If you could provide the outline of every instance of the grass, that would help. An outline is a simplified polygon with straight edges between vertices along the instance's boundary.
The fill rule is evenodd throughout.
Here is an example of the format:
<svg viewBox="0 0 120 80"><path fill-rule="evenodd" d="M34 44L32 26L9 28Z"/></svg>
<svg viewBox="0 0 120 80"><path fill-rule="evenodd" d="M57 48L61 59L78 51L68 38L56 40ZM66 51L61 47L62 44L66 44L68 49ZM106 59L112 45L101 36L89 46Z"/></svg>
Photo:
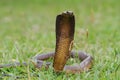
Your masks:
<svg viewBox="0 0 120 80"><path fill-rule="evenodd" d="M22 80L120 80L120 59L119 61L120 55L120 30L119 32L120 26L120 17L119 12L120 14L119 5L120 1L118 0L90 0L92 1L86 0L68 0L70 1L64 0L51 0L53 1L47 0L1 0L0 3L0 62L1 64L5 64L9 63L13 61L18 61L22 62L24 61L29 62L31 57L39 53L43 53L51 51L54 51L55 45L55 21L56 15L64 11L69 10L73 11L76 17L76 27L75 38L74 49L72 50L82 50L87 52L94 57L94 63L93 67L90 71L86 73L86 72L79 74L60 74L59 76L53 73L52 65L51 68L47 70L43 69L42 70L34 69L34 68L31 63L30 65L26 67L6 68L0 69L0 79L5 80L13 80L17 78L19 78ZM86 32L88 29L88 39L86 36Z"/></svg>

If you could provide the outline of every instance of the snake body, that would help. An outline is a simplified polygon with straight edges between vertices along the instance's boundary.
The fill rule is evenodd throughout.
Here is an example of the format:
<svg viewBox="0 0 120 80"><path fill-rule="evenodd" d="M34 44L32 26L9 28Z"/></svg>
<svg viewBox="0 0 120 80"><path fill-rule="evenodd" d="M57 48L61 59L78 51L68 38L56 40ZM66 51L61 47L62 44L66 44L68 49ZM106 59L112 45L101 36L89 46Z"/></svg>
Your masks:
<svg viewBox="0 0 120 80"><path fill-rule="evenodd" d="M48 61L44 66L43 64L43 59L47 59L51 57L54 58L53 67L55 72L59 72L64 71L67 73L79 73L84 71L88 71L92 66L92 64L93 58L89 55L82 51L74 52L76 51L71 51L72 49L74 37L75 25L75 18L72 12L68 12L68 11L61 14L58 15L56 19L56 45L55 52L44 54L42 54L38 55L34 58L38 60L38 62L36 66L37 67L41 68L43 66L47 67L48 68L50 64ZM72 58L76 58L76 55L78 55L79 60L82 61L80 64L72 65L65 65L67 61L70 57Z"/></svg>
<svg viewBox="0 0 120 80"><path fill-rule="evenodd" d="M75 21L74 16L72 12L65 12L57 16L56 21L56 44L55 53L53 66L55 71L57 72L62 71L66 63L66 62L68 59L69 58L72 47L74 36L74 31Z"/></svg>

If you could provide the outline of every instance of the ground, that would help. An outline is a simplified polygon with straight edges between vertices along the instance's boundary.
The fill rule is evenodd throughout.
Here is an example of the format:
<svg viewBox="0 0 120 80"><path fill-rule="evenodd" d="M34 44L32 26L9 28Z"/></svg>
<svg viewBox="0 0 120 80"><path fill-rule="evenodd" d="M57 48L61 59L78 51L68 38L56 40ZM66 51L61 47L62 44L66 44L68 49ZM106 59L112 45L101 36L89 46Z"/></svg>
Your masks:
<svg viewBox="0 0 120 80"><path fill-rule="evenodd" d="M53 69L51 65L51 68L47 70L43 69L42 70L36 69L30 64L30 65L26 67L6 68L0 69L0 79L7 80L13 80L17 78L19 78L22 80L120 80L120 59L119 61L120 55L120 21L120 14L119 5L120 1L118 0L68 0L70 1L64 0L51 0L53 1L47 0L1 0L0 3L0 62L1 64L5 64L10 63L16 61L22 62L25 61L29 64L31 59L31 58L37 54L42 53L53 51L55 50L55 21L57 14L67 10L73 11L75 15L76 21L75 37L73 50L80 50L84 51L88 53L94 57L94 64L92 68L89 72L85 72L80 74L64 74L57 75L53 73Z"/></svg>

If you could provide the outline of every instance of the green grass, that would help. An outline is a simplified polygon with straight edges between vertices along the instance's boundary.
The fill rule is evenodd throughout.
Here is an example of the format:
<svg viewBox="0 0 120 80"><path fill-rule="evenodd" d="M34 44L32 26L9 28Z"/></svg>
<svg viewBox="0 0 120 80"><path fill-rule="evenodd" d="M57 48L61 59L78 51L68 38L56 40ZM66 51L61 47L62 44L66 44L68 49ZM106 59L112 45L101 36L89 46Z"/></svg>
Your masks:
<svg viewBox="0 0 120 80"><path fill-rule="evenodd" d="M34 68L31 63L30 65L26 67L8 68L0 69L0 79L5 80L13 80L17 77L22 78L19 80L120 80L120 46L120 12L119 7L120 1L118 0L1 0L0 3L0 64L5 64L9 63L14 60L22 62L24 61L29 62L31 57L39 53L43 53L51 51L54 51L55 47L55 21L56 15L64 11L69 10L73 11L75 15L76 19L76 26L74 50L82 50L87 52L94 57L94 63L93 67L90 71L86 73L76 74L60 74L59 76L53 73L52 65L50 69L46 70L42 69L43 70L34 69ZM86 30L88 30L88 39L86 36ZM2 76L5 74L9 75L11 76Z"/></svg>

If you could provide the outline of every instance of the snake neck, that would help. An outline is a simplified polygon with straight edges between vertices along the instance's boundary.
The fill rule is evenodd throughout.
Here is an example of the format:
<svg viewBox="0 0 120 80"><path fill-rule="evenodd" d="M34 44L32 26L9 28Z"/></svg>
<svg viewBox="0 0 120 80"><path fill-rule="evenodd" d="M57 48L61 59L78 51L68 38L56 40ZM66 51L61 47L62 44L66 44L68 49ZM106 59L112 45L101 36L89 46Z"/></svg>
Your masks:
<svg viewBox="0 0 120 80"><path fill-rule="evenodd" d="M56 21L56 44L55 53L53 66L55 71L58 72L62 71L70 55L70 51L71 53L74 37L74 31L75 21L73 13L69 12L64 12L66 13L63 13L57 16Z"/></svg>

